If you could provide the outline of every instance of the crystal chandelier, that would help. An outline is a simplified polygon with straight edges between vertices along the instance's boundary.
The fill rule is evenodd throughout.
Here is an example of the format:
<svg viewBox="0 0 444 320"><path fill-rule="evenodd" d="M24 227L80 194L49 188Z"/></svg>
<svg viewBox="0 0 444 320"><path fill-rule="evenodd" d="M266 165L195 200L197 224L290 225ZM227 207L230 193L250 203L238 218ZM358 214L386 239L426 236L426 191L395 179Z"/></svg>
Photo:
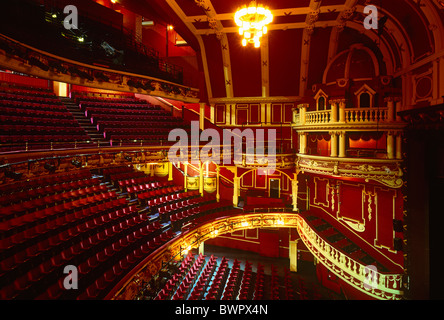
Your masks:
<svg viewBox="0 0 444 320"><path fill-rule="evenodd" d="M245 6L237 11L234 16L235 22L239 27L239 34L243 36L242 45L245 46L249 43L253 43L256 48L260 47L260 39L262 35L266 34L268 30L267 25L272 22L273 18L271 11L265 8L261 5L257 5L256 1L252 1L249 6Z"/></svg>

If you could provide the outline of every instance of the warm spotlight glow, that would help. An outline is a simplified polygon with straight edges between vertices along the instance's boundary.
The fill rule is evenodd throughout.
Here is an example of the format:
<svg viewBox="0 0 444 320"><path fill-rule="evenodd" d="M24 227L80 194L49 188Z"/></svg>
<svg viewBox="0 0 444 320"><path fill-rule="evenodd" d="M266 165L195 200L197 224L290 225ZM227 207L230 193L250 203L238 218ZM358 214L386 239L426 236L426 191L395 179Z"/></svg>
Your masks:
<svg viewBox="0 0 444 320"><path fill-rule="evenodd" d="M168 25L167 28L167 30L171 31L172 30L175 28L171 25Z"/></svg>
<svg viewBox="0 0 444 320"><path fill-rule="evenodd" d="M236 23L239 27L239 34L243 36L242 45L245 46L249 43L253 44L256 48L260 47L260 39L262 35L267 34L268 30L267 25L273 21L273 16L270 10L266 9L261 5L257 5L256 1L252 1L248 7L244 7L238 10L235 14L234 19Z"/></svg>

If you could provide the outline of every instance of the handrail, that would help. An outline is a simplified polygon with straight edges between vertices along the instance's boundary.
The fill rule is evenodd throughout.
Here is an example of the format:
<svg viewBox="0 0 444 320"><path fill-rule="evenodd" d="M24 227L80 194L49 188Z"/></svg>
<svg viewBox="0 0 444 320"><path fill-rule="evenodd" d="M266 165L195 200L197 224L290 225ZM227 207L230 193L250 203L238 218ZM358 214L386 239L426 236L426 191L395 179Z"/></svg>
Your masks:
<svg viewBox="0 0 444 320"><path fill-rule="evenodd" d="M375 266L366 266L353 259L346 254L330 245L317 234L301 216L297 216L297 228L302 240L311 253L324 265L344 281L353 287L377 299L392 300L400 300L403 295L403 274L382 273L378 271Z"/></svg>

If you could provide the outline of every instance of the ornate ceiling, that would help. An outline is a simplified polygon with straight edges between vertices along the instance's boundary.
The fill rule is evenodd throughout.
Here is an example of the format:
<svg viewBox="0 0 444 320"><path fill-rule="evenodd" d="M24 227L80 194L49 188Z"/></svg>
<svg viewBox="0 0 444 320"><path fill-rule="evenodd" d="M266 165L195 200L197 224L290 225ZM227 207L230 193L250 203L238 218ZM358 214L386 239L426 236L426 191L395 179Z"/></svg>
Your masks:
<svg viewBox="0 0 444 320"><path fill-rule="evenodd" d="M153 19L173 24L176 30L198 54L201 72L205 80L203 86L205 93L202 99L210 102L227 101L243 97L254 97L258 98L277 97L297 98L306 95L313 85L322 82L324 72L337 55L354 45L361 44L373 51L380 66L380 73L398 77L419 67L425 63L442 56L444 48L444 7L436 0L265 0L257 2L268 7L274 15L274 20L269 26L269 33L262 39L260 48L242 47L241 40L233 18L236 10L250 1L234 0L123 0L124 4ZM369 15L364 13L364 9L368 4L378 7L379 30L367 30L364 26L364 20Z"/></svg>

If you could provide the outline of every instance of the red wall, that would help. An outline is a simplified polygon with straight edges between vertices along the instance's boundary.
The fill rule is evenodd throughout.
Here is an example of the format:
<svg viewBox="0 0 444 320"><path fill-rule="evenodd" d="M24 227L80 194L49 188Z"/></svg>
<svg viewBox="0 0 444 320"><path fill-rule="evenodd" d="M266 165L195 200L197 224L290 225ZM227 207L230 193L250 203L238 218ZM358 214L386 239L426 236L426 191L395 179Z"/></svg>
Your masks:
<svg viewBox="0 0 444 320"><path fill-rule="evenodd" d="M393 219L403 220L403 195L399 189L392 189L384 186L362 182L330 179L324 177L312 176L308 181L308 185L310 197L310 211L326 220L370 254L383 260L389 268L401 271L404 263L403 252L394 250L394 238L403 238L403 233L393 231ZM357 230L350 225L353 222L361 224L365 230Z"/></svg>
<svg viewBox="0 0 444 320"><path fill-rule="evenodd" d="M39 88L43 88L45 89L52 88L51 82L48 80L43 79L24 76L7 72L0 72L0 81L4 82L8 82L8 83L17 85L28 86Z"/></svg>
<svg viewBox="0 0 444 320"><path fill-rule="evenodd" d="M218 246L254 252L266 257L273 257L277 258L281 257L286 258L290 257L288 249L289 245L289 235L290 229L286 228L277 228L275 229L260 229L242 230L232 233L219 236L213 239L207 240L205 243Z"/></svg>

